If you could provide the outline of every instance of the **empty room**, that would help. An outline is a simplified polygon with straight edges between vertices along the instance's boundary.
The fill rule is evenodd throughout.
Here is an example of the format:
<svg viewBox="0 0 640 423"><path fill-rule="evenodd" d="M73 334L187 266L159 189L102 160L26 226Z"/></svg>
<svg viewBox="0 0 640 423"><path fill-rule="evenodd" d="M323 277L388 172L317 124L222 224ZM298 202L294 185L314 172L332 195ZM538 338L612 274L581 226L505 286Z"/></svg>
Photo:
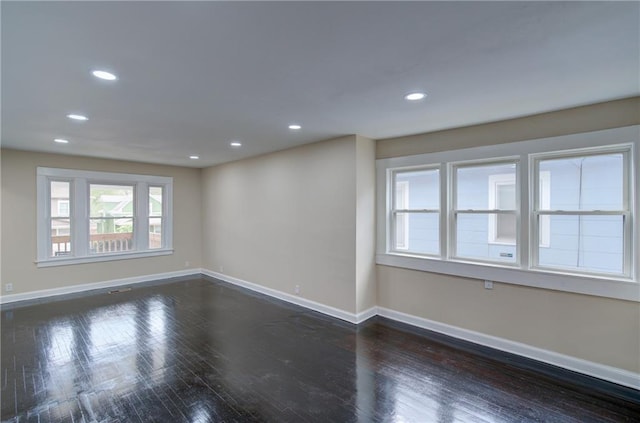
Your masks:
<svg viewBox="0 0 640 423"><path fill-rule="evenodd" d="M640 2L532 2L143 1L1 1L0 389L2 422L418 422L640 422L640 38Z"/></svg>

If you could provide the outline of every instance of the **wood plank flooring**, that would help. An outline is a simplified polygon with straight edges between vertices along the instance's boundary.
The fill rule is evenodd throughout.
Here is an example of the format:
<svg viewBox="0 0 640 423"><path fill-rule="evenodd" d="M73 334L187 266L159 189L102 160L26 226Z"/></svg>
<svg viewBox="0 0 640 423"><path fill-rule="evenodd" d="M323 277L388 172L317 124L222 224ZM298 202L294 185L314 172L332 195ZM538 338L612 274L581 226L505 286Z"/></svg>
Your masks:
<svg viewBox="0 0 640 423"><path fill-rule="evenodd" d="M197 279L142 288L118 294L102 294L2 311L1 360L1 421L6 422L453 422L640 422L640 405L590 393L432 340L426 331L403 330L401 325L377 317L359 327L222 283Z"/></svg>

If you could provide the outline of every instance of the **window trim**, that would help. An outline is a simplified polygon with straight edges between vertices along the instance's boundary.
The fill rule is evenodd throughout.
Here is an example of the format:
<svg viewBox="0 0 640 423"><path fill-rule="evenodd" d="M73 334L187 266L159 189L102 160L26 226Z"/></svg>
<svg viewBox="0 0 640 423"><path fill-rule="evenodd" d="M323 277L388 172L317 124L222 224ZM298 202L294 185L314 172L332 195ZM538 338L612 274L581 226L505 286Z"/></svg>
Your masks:
<svg viewBox="0 0 640 423"><path fill-rule="evenodd" d="M172 195L173 178L169 177L55 168L37 167L37 257L35 261L38 267L46 267L117 260L173 254ZM135 249L125 252L91 253L86 242L89 238L89 201L91 184L134 185L134 231L133 240ZM51 215L50 181L71 181L70 194L70 211L72 255L56 257L50 254L51 238L49 223ZM163 248L148 249L148 204L144 204L148 197L148 189L152 186L164 186L163 209L164 228L163 239Z"/></svg>
<svg viewBox="0 0 640 423"><path fill-rule="evenodd" d="M640 302L640 261L636 256L640 248L640 235L635 220L640 210L639 197L636 191L640 184L640 174L637 170L640 156L640 124L625 127L545 138L415 155L380 159L376 160L377 176L377 241L376 264L446 274L481 280L485 279L510 284L628 300ZM528 241L520 243L521 267L513 267L485 262L481 263L453 259L447 256L436 257L392 252L388 249L389 194L387 186L391 169L414 167L441 166L441 199L450 204L450 191L448 186L451 182L446 163L507 158L520 155L520 209L523 213L518 234L520 239ZM533 168L528 155L558 153L568 150L625 148L629 149L628 188L631 219L627 220L630 228L627 244L630 257L635 259L628 277L576 273L554 270L533 268L528 265L532 262L529 249L531 221L529 204L533 204L532 192L527 188ZM447 231L449 226L449 213L441 213L441 242L445 244L442 231Z"/></svg>

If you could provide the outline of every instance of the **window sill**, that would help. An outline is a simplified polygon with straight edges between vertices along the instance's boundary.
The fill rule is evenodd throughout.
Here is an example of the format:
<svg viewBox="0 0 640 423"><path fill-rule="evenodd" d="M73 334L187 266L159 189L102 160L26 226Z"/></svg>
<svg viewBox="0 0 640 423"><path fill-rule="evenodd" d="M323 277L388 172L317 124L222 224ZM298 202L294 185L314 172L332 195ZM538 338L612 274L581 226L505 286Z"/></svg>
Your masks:
<svg viewBox="0 0 640 423"><path fill-rule="evenodd" d="M433 258L418 257L400 254L385 253L376 255L376 264L463 277L545 289L633 301L640 302L640 284L630 279L583 276L543 270L525 270L497 264L481 264L453 261L445 261Z"/></svg>
<svg viewBox="0 0 640 423"><path fill-rule="evenodd" d="M133 259L169 255L173 254L174 250L172 249L159 249L155 250L151 250L138 252L116 253L103 254L81 257L66 257L54 258L38 261L35 262L38 268L62 266L68 265L83 264L99 262Z"/></svg>

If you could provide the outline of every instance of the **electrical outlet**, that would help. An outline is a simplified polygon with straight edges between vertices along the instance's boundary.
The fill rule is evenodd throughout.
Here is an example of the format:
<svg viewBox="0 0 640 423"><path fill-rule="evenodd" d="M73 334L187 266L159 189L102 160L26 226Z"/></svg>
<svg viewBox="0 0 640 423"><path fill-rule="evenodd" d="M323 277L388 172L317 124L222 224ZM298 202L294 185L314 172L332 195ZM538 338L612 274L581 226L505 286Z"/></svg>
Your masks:
<svg viewBox="0 0 640 423"><path fill-rule="evenodd" d="M300 295L300 285L296 285L294 289L294 293L297 295Z"/></svg>
<svg viewBox="0 0 640 423"><path fill-rule="evenodd" d="M190 267L190 263L189 261L185 261L185 266L184 264L185 268L186 268Z"/></svg>
<svg viewBox="0 0 640 423"><path fill-rule="evenodd" d="M220 265L219 268L220 273L223 273L224 271L224 269L222 265Z"/></svg>
<svg viewBox="0 0 640 423"><path fill-rule="evenodd" d="M489 280L485 280L484 283L484 288L487 289L493 289L493 282Z"/></svg>
<svg viewBox="0 0 640 423"><path fill-rule="evenodd" d="M5 285L5 291L8 292L12 292L13 290L13 284L11 283L9 283Z"/></svg>

